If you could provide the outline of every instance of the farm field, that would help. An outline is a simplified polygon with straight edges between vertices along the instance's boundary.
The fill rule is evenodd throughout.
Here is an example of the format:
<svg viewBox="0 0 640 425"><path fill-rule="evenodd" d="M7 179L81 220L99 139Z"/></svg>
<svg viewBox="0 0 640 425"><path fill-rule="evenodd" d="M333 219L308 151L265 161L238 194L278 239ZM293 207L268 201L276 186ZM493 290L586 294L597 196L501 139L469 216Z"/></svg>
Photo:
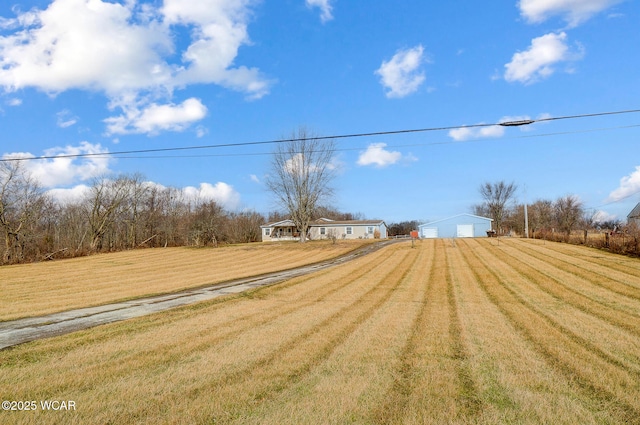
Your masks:
<svg viewBox="0 0 640 425"><path fill-rule="evenodd" d="M38 401L37 411L0 411L0 423L237 424L505 424L629 424L640 423L640 261L579 246L521 239L483 239L427 240L395 244L348 263L276 285L175 310L30 343L0 351L0 386L4 400ZM40 400L73 400L74 411L41 411Z"/></svg>
<svg viewBox="0 0 640 425"><path fill-rule="evenodd" d="M347 253L374 240L351 240L333 244L329 241L316 241L303 244L292 242L263 244L257 243L215 248L159 248L119 252L58 261L0 267L0 321L41 315L78 308L100 305L144 296L173 292L239 278L292 268L325 260Z"/></svg>

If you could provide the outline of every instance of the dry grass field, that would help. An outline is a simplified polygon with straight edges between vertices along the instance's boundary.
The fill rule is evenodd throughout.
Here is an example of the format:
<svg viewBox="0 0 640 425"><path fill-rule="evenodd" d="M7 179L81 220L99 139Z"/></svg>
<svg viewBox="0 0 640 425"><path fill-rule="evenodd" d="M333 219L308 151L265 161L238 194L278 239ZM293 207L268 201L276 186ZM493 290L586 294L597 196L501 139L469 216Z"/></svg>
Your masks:
<svg viewBox="0 0 640 425"><path fill-rule="evenodd" d="M72 309L99 305L157 294L176 292L182 290L216 283L232 279L257 275L318 262L347 253L374 240L350 240L333 244L329 241L319 241L301 244L295 242L260 244L248 244L218 248L163 248L128 251L50 262L0 267L0 321L47 314Z"/></svg>
<svg viewBox="0 0 640 425"><path fill-rule="evenodd" d="M4 400L37 401L37 411L0 411L0 423L155 424L605 424L640 423L640 261L578 246L528 240L484 239L433 240L396 244L346 264L255 291L20 346L0 352L0 387ZM41 411L40 400L73 400L76 411Z"/></svg>

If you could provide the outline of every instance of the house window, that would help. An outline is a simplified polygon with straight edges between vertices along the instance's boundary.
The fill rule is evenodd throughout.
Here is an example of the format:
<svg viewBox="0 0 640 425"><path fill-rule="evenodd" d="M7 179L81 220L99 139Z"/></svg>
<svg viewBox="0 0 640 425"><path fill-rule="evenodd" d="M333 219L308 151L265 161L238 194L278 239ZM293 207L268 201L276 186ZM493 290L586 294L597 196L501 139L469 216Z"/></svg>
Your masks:
<svg viewBox="0 0 640 425"><path fill-rule="evenodd" d="M325 235L326 233L326 228L322 227L320 229L320 235Z"/></svg>
<svg viewBox="0 0 640 425"><path fill-rule="evenodd" d="M346 234L349 235L353 234L353 228L351 227L346 227Z"/></svg>
<svg viewBox="0 0 640 425"><path fill-rule="evenodd" d="M270 233L271 229L270 228L266 228L265 231L265 235L268 236L269 236L271 232Z"/></svg>
<svg viewBox="0 0 640 425"><path fill-rule="evenodd" d="M374 227L372 226L368 226L367 229L367 233L370 234L374 234Z"/></svg>

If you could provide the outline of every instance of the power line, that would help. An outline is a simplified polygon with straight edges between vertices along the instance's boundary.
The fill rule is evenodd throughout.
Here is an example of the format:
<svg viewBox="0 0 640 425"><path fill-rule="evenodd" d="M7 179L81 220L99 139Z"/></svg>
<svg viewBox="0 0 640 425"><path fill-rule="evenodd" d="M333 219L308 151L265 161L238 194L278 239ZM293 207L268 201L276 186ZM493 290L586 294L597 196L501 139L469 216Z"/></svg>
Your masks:
<svg viewBox="0 0 640 425"><path fill-rule="evenodd" d="M528 120L508 121L489 124L482 124L447 126L373 132L313 137L313 139L318 140L343 139L365 137L372 137L415 133L445 131L459 129L466 129L496 126L516 126L527 125L540 122L584 118L635 113L640 112L640 109L613 111L554 117L548 117ZM251 146L273 144L292 142L303 140L302 138L291 138L287 139L279 139L249 142L228 143L212 145L201 145L185 147L177 147L122 151L95 153L89 153L54 155L49 155L26 158L1 158L0 162L40 160L48 159L71 158L124 155L154 153L210 149L229 147Z"/></svg>
<svg viewBox="0 0 640 425"><path fill-rule="evenodd" d="M636 128L640 127L640 124L635 124L626 126L606 127L561 132L557 132L506 137L478 138L470 139L459 141L437 141L425 143L394 144L386 145L385 149L434 146L441 145L451 145L455 144L494 141L505 141L523 139L547 137L607 131L625 129ZM263 151L261 152L239 153L202 154L182 155L122 156L118 156L118 159L161 159L192 158L229 157L263 156L272 155L273 152ZM336 148L331 150L335 152L362 151L361 147L353 148ZM108 152L95 154L99 158L101 154L106 157L112 155ZM300 152L291 152L294 153L302 153ZM36 159L34 158L25 158L28 159Z"/></svg>

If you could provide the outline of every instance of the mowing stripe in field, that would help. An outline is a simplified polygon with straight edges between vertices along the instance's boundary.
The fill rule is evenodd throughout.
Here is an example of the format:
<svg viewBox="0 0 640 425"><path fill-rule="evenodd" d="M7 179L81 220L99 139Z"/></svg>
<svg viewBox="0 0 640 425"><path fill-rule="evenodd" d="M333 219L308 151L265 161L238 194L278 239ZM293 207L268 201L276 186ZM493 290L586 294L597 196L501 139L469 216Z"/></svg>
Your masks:
<svg viewBox="0 0 640 425"><path fill-rule="evenodd" d="M334 312L294 339L289 339L287 343L271 355L258 360L249 373L236 374L222 382L222 386L215 385L215 392L225 394L240 394L242 401L238 402L237 395L232 404L224 405L222 411L228 412L231 418L237 418L239 423L248 423L252 417L262 424L262 418L255 418L255 413L252 407L256 403L263 405L277 398L284 391L297 383L318 367L367 320L377 312L384 305L403 282L404 276L388 270L375 271L360 279L367 284L355 293L351 288L348 298L339 297L323 302L323 314L327 310ZM407 250L402 251L394 249L383 263L399 264L409 270L416 259ZM236 387L247 388L251 389L245 394L244 390L236 390ZM211 419L224 421L229 418L216 417Z"/></svg>
<svg viewBox="0 0 640 425"><path fill-rule="evenodd" d="M548 242L537 240L529 239L527 240L518 240L508 241L508 243L516 242L532 247L540 246L544 247L544 252L550 253L554 256L567 256L575 261L580 261L586 265L597 265L602 269L616 272L620 272L635 277L640 276L640 261L629 261L629 257L623 255L611 253L604 250L577 245L554 242Z"/></svg>
<svg viewBox="0 0 640 425"><path fill-rule="evenodd" d="M235 422L245 424L318 423L370 423L371 410L386 401L385 391L393 385L393 373L399 362L397 355L406 343L411 322L421 307L424 288L416 277L422 257L419 251L413 250L405 244L402 248L394 248L405 252L408 260L399 262L391 256L384 260L385 268L393 271L385 276L373 277L379 290L392 289L377 308L332 348L330 354L316 362L312 368L293 383L280 391L273 397L269 397L252 408L241 409Z"/></svg>
<svg viewBox="0 0 640 425"><path fill-rule="evenodd" d="M487 424L520 423L538 424L548 423L569 425L595 423L597 418L604 423L616 422L607 410L592 409L592 403L573 388L573 384L562 375L557 373L547 362L548 358L541 355L531 342L514 327L512 321L486 294L478 277L488 273L480 265L467 263L463 254L470 247L463 243L457 243L459 249L450 251L452 263L456 265L454 286L456 290L462 327L465 335L470 366L478 390L477 397L482 400L482 412L471 422Z"/></svg>
<svg viewBox="0 0 640 425"><path fill-rule="evenodd" d="M502 263L498 259L502 252L502 248L495 248L490 251L494 255L495 267L495 272L500 278L506 288L524 304L536 312L553 326L585 349L597 354L604 360L621 368L640 379L640 359L636 356L629 357L629 353L640 353L640 340L634 335L606 321L577 309L564 299L551 295L542 288L537 278L523 273L516 268L517 262Z"/></svg>
<svg viewBox="0 0 640 425"><path fill-rule="evenodd" d="M622 413L622 417L630 423L640 423L640 392L638 380L625 370L613 365L598 355L586 349L560 329L548 317L544 317L521 298L496 273L492 265L496 260L484 247L476 242L465 242L465 244L473 244L473 248L464 251L465 258L477 275L477 279L488 296L511 321L516 328L525 335L539 352L546 356L552 365L587 391L590 397L608 405L614 406Z"/></svg>
<svg viewBox="0 0 640 425"><path fill-rule="evenodd" d="M625 328L623 320L636 318L640 303L567 271L566 261L544 261L563 245L553 244L553 250L514 240L502 243L488 239L430 240L397 244L344 264L272 286L145 317L0 351L0 386L6 399L75 399L79 409L63 419L69 423L165 424L177 423L276 424L484 424L640 424L640 343L633 319ZM0 422L49 424L60 423L60 412L30 412L26 416L0 412Z"/></svg>
<svg viewBox="0 0 640 425"><path fill-rule="evenodd" d="M438 250L433 248L440 242L435 240L422 243L421 249L416 279L421 291L420 306L410 326L409 335L399 354L399 361L397 365L392 385L384 397L384 402L370 413L371 421L377 423L394 423L409 422L421 416L415 409L411 400L412 396L416 393L416 388L418 384L418 377L422 375L418 364L421 360L421 348L424 344L424 335L426 331L428 310L431 306L432 288L436 271L435 263ZM433 411L445 412L449 410L437 408ZM430 249L423 249L426 244L430 245ZM428 260L423 259L428 252Z"/></svg>
<svg viewBox="0 0 640 425"><path fill-rule="evenodd" d="M371 242L364 241L341 241L334 245L327 241L320 241L307 244L271 244L251 246L236 246L220 248L165 248L138 250L50 262L0 267L0 322L125 301L153 295L173 293L231 280L294 268L322 261L348 253L360 247L370 246Z"/></svg>
<svg viewBox="0 0 640 425"><path fill-rule="evenodd" d="M518 241L518 247L519 251L526 252L533 257L540 259L545 263L553 265L559 269L590 282L594 285L600 286L617 294L624 295L635 300L640 300L640 271L634 272L624 272L602 264L595 266L592 262L582 259L578 256L573 256L561 253L554 249L548 251L547 246L555 244L546 244L542 246L524 242ZM515 241L510 241L511 245ZM616 264L613 261L611 265Z"/></svg>
<svg viewBox="0 0 640 425"><path fill-rule="evenodd" d="M552 273L544 272L549 263L532 256L521 259L523 252L511 247L502 247L493 252L496 256L516 270L543 291L592 316L598 317L618 327L640 336L640 313L637 301L613 292L562 270L554 268Z"/></svg>

